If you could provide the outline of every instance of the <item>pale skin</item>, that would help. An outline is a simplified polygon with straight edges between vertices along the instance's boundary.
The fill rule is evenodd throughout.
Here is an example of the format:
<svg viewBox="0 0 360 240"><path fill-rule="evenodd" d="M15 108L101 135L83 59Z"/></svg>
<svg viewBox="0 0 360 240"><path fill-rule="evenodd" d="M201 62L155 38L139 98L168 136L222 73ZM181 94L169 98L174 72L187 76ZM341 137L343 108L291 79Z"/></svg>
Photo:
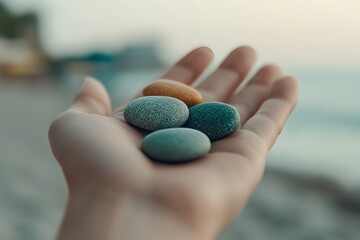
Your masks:
<svg viewBox="0 0 360 240"><path fill-rule="evenodd" d="M234 105L239 111L241 118L241 127L230 137L212 143L211 153L189 164L169 165L154 163L141 152L140 145L145 133L138 131L125 122L122 113L128 101L113 112L108 94L103 86L96 79L86 78L71 107L54 120L49 129L49 138L52 150L62 169L69 188L69 197L63 220L57 236L59 240L85 239L122 240L158 240L167 239L208 240L215 239L222 230L243 208L263 174L267 155L296 104L299 92L299 83L293 76L285 76L277 65L269 64L259 69L245 85L243 82L255 61L255 51L249 47L239 47L231 52L219 67L197 87L207 101L221 101ZM161 77L191 85L197 80L212 60L213 52L205 46L194 50L185 56Z"/></svg>

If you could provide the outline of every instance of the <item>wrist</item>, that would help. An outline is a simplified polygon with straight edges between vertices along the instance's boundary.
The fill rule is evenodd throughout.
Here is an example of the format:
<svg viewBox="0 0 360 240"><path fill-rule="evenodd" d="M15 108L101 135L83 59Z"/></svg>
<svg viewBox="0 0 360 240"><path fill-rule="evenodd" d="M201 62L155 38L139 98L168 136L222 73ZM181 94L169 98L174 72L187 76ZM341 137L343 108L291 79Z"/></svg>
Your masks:
<svg viewBox="0 0 360 240"><path fill-rule="evenodd" d="M95 239L113 239L112 234L114 231L116 219L116 214L121 205L121 196L110 191L97 189L83 188L70 189L68 201L61 226L59 230L58 237L57 239L61 240L65 239L69 240L76 239L86 239L90 240Z"/></svg>
<svg viewBox="0 0 360 240"><path fill-rule="evenodd" d="M76 239L86 239L90 240L95 239L111 240L130 239L155 240L169 239L176 240L208 240L212 239L201 234L188 224L179 219L174 213L162 205L155 201L151 201L145 196L126 194L121 195L116 191L105 188L90 188L72 189L69 198L62 225L58 237L59 240L65 239L69 240Z"/></svg>

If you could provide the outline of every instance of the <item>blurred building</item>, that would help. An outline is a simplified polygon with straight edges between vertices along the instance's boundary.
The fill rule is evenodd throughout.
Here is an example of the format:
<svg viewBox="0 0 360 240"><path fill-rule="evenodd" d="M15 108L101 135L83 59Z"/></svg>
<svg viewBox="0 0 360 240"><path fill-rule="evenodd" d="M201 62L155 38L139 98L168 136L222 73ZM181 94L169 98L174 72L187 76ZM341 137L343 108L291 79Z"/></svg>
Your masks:
<svg viewBox="0 0 360 240"><path fill-rule="evenodd" d="M152 69L163 69L165 65L158 55L159 52L155 43L150 42L148 43L133 45L129 45L119 50L109 53L101 51L95 51L79 56L68 56L61 59L58 59L53 62L53 69L56 76L66 77L66 75L76 74L82 74L95 76L106 72L114 74L123 71L134 71Z"/></svg>
<svg viewBox="0 0 360 240"><path fill-rule="evenodd" d="M34 77L43 75L47 70L48 59L42 49L39 37L38 28L38 17L33 13L27 13L19 15L15 15L10 12L0 2L0 75L10 78Z"/></svg>
<svg viewBox="0 0 360 240"><path fill-rule="evenodd" d="M101 81L109 92L114 104L119 103L139 91L140 88L145 85L151 80L159 76L164 71L166 64L161 60L157 43L152 41L148 41L141 44L130 44L122 48L110 52L96 51L77 56L69 56L59 59L53 59L51 68L53 77L60 84L66 87L74 90L78 88L83 78L87 76L93 77Z"/></svg>
<svg viewBox="0 0 360 240"><path fill-rule="evenodd" d="M165 64L161 60L158 54L159 52L158 48L156 43L149 41L151 42L141 44L133 45L129 45L117 53L116 57L118 69L139 69L164 68Z"/></svg>
<svg viewBox="0 0 360 240"><path fill-rule="evenodd" d="M113 86L113 83L125 80L129 81L128 73L137 75L136 79L130 81L134 83L143 81L142 79L147 72L156 72L164 69L165 65L158 55L159 52L156 44L152 42L148 42L146 43L133 45L129 45L121 49L110 52L96 51L77 56L68 56L61 59L52 60L52 69L54 78L66 85L70 86L74 85L75 86L86 76L91 76L96 78L103 82L108 87Z"/></svg>

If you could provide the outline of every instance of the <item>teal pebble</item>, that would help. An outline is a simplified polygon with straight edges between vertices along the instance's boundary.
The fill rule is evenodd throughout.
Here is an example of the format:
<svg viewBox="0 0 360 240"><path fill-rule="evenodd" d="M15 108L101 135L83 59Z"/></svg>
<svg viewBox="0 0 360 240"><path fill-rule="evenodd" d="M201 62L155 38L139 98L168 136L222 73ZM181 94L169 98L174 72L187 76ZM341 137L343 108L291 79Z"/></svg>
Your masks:
<svg viewBox="0 0 360 240"><path fill-rule="evenodd" d="M190 161L201 157L207 154L211 147L211 143L209 139L206 135L199 131L193 129L185 128L172 128L170 129L165 129L154 132L145 137L142 143L141 148L143 152L153 160L158 162L167 163L182 163Z"/></svg>
<svg viewBox="0 0 360 240"><path fill-rule="evenodd" d="M149 96L136 99L129 104L125 109L124 116L127 122L137 127L144 129L153 131L161 129L179 127L183 126L186 122L189 115L189 111L187 105L183 102L175 98L164 96Z"/></svg>
<svg viewBox="0 0 360 240"><path fill-rule="evenodd" d="M240 124L240 116L236 108L228 104L223 103L219 102L207 102L195 106L190 109L189 117L185 127L196 129L202 132L208 136L211 141L214 141L225 138L235 132L238 128Z"/></svg>

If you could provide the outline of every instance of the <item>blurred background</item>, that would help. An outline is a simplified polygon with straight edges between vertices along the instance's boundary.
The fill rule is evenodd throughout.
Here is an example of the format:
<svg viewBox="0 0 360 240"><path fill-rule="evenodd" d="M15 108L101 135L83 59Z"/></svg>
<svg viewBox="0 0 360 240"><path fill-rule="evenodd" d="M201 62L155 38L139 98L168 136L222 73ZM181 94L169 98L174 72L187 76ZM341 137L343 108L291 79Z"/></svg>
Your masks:
<svg viewBox="0 0 360 240"><path fill-rule="evenodd" d="M215 51L216 57L210 71L234 48L244 44L254 46L259 56L257 66L271 62L280 64L287 74L296 75L301 81L302 92L298 107L285 128L270 155L265 176L244 211L220 236L219 240L252 239L284 239L305 240L360 239L360 13L360 2L355 0L316 0L312 1L292 0L255 0L251 1L233 0L214 1L120 0L91 1L87 0L0 0L0 239L26 239L33 240L51 239L55 236L67 198L66 186L60 169L50 151L47 141L47 129L52 120L71 104L73 95L85 75L93 76L102 81L110 93L114 107L158 76L185 53L198 46L209 46Z"/></svg>

